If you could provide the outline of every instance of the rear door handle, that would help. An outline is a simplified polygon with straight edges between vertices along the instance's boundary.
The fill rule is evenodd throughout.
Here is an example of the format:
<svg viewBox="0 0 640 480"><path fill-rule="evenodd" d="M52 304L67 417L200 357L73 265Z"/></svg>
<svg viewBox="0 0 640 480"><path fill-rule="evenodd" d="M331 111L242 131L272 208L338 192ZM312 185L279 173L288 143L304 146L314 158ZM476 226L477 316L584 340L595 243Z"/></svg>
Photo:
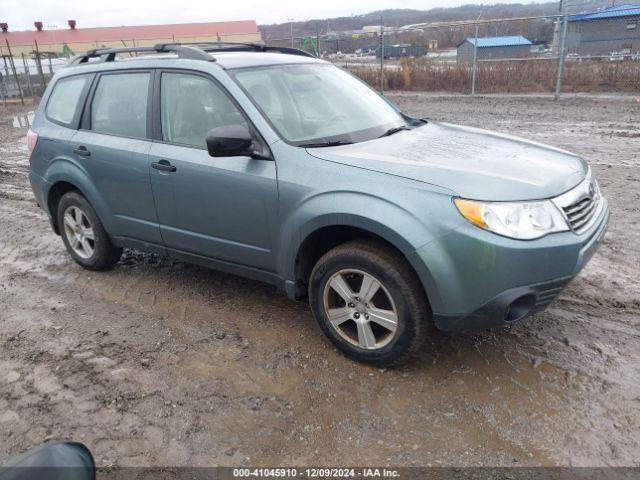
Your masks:
<svg viewBox="0 0 640 480"><path fill-rule="evenodd" d="M84 146L80 146L78 147L73 149L73 152L78 155L83 156L90 156L91 154L91 152Z"/></svg>
<svg viewBox="0 0 640 480"><path fill-rule="evenodd" d="M169 172L174 172L177 170L175 166L171 165L169 161L165 160L161 160L158 162L153 162L151 163L151 167L157 170Z"/></svg>

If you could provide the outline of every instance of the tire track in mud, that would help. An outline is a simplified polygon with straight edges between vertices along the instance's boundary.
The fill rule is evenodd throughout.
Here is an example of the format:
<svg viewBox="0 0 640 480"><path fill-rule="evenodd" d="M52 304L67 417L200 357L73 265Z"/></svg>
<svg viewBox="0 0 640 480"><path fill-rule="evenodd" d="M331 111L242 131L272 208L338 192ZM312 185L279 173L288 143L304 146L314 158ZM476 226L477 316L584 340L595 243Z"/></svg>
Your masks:
<svg viewBox="0 0 640 480"><path fill-rule="evenodd" d="M209 370L203 363L207 364L220 355L217 351L211 358L206 342L217 335L238 336L240 351L230 352L232 360L242 359L244 340L257 347L257 357L269 359L272 354L266 347L276 349L283 343L295 343L299 330L294 330L294 335L280 328L271 335L252 327L260 322L259 312L263 310L265 301L281 310L294 310L293 314L306 317L305 337L313 338L312 342L300 346L317 358L326 355L322 339L316 331L305 308L292 304L282 297L270 298L278 295L270 287L235 278L229 282L225 275L186 265L175 264L159 265L153 256L135 254L137 261L133 263L125 258L125 265L105 274L86 273L66 259L59 268L72 274L58 272L55 278L66 278L65 283L72 287L81 285L111 303L117 303L162 319L162 325L170 330L173 341L185 342L184 351L189 351L191 342L204 342L204 349L195 365L185 359L187 370L192 368ZM497 354L501 370L505 368L516 372L516 377L509 381L520 393L509 392L516 398L526 397L532 402L549 403L549 397L555 398L559 404L556 408L546 407L553 415L562 410L561 403L567 400L561 391L551 395L551 390L547 388L535 394L540 382L526 376L518 380L522 368L533 371L527 357L523 357L519 347L508 355ZM502 409L490 404L500 399L505 409L517 408L512 399L490 394L485 397L475 397L476 405L485 403L481 418L473 418L500 437L499 432L505 432L503 441L518 445L517 451L536 451L535 459L547 458L527 437L513 439L517 424L526 431L524 423L504 425L501 416ZM27 244L29 257L41 258L48 249L62 250L61 242L55 236L53 242L45 239L52 234L46 234L47 223L40 219L43 236L33 236ZM440 357L444 359L443 371L447 370L449 348L455 348L464 356L468 355L468 337L452 341L449 347L440 347ZM480 364L492 365L497 361L494 349L478 350L487 340L480 337L479 343L474 343L473 349L481 353ZM468 367L462 370L452 369L453 374L463 374L464 383L477 380L476 367ZM162 300L147 304L137 301L156 289L163 292ZM447 376L440 382L447 390L447 395L451 395L451 377ZM564 378L564 372L554 373L555 367L548 367L556 382ZM241 285L240 291L250 292L244 298L230 300ZM239 304L243 305L243 318L238 322L235 307ZM465 410L473 407L465 388ZM503 343L505 339L496 336L489 340L489 344L494 342ZM498 379L491 382L504 390L506 386ZM509 355L518 359L518 367L514 367ZM286 320L280 311L280 322ZM19 215L16 221L25 219ZM425 353L425 361L431 356Z"/></svg>

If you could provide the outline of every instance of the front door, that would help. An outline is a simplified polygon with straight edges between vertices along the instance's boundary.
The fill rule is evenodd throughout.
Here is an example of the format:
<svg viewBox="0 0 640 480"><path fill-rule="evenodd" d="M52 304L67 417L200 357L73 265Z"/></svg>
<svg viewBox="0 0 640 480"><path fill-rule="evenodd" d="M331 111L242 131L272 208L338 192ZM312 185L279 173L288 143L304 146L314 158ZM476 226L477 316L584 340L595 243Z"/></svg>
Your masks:
<svg viewBox="0 0 640 480"><path fill-rule="evenodd" d="M277 186L275 161L258 160L247 157L212 157L207 153L205 138L208 132L214 128L226 125L247 124L245 117L220 86L206 75L166 71L161 73L160 81L159 104L162 141L152 144L149 158L152 185L162 236L166 246L172 249L272 271L274 264L271 253L271 227L277 211Z"/></svg>

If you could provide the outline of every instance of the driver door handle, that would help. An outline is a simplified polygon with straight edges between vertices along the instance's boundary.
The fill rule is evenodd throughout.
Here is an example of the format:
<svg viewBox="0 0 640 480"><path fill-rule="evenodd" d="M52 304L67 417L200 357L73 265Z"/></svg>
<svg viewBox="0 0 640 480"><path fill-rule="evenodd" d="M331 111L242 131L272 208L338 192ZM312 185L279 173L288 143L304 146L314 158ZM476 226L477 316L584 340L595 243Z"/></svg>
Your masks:
<svg viewBox="0 0 640 480"><path fill-rule="evenodd" d="M151 163L151 167L157 170L162 171L170 172L174 172L178 169L174 166L168 161L166 160L161 160L158 162L153 162Z"/></svg>

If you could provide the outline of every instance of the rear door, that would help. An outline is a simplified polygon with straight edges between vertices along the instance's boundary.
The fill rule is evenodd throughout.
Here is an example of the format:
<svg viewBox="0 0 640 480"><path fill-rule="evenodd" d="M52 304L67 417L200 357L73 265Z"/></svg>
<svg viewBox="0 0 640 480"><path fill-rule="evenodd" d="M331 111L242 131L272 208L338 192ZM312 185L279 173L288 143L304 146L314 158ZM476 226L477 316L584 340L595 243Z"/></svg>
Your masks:
<svg viewBox="0 0 640 480"><path fill-rule="evenodd" d="M148 156L151 145L151 129L149 120L151 107L149 99L152 91L153 70L128 70L100 73L94 81L86 104L81 123L81 128L73 138L74 153L78 157L114 216L113 221L114 228L109 233L160 245L161 239L149 175Z"/></svg>
<svg viewBox="0 0 640 480"><path fill-rule="evenodd" d="M74 146L72 139L76 134L85 100L94 77L94 73L83 73L58 79L54 85L50 96L42 101L47 103L44 107L44 119L37 115L32 129L39 135L35 150L30 157L31 172L43 178L51 161L58 158L68 158L73 155ZM39 199L42 206L46 204L45 199Z"/></svg>
<svg viewBox="0 0 640 480"><path fill-rule="evenodd" d="M176 70L158 72L155 97L158 107L153 115L157 124L154 143L150 152L151 176L162 236L168 248L272 271L274 262L271 253L270 229L277 214L277 202L278 198L275 161L242 157L212 157L207 153L205 138L208 132L217 127L241 124L253 128L240 109L221 86L209 76L194 72Z"/></svg>

